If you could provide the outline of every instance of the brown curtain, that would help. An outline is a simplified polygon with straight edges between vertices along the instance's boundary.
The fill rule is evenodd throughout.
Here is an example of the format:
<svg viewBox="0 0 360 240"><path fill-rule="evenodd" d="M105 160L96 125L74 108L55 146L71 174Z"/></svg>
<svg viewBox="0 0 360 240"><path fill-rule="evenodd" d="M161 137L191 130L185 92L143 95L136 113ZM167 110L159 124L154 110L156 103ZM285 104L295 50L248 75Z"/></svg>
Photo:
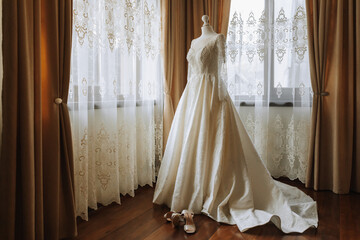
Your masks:
<svg viewBox="0 0 360 240"><path fill-rule="evenodd" d="M360 132L359 128L360 116L360 2L356 0L307 0L308 31L311 79L314 93L310 145L306 186L319 190L331 190L336 193L348 193L351 189L360 193Z"/></svg>
<svg viewBox="0 0 360 240"><path fill-rule="evenodd" d="M72 19L72 0L64 0L44 1L38 0L3 0L3 55L4 61L3 98L3 121L2 148L0 164L0 239L57 239L76 235L76 226L74 202L72 148L69 118L66 103L69 83Z"/></svg>
<svg viewBox="0 0 360 240"><path fill-rule="evenodd" d="M187 66L186 55L191 43L192 39L199 37L201 34L201 28L203 24L201 17L205 14L209 16L210 22L216 32L223 33L226 37L230 8L230 0L161 0L162 24L163 57L164 61L164 77L165 75L164 88L165 95L164 104L164 147L165 147L173 118L176 108L186 84L187 80Z"/></svg>

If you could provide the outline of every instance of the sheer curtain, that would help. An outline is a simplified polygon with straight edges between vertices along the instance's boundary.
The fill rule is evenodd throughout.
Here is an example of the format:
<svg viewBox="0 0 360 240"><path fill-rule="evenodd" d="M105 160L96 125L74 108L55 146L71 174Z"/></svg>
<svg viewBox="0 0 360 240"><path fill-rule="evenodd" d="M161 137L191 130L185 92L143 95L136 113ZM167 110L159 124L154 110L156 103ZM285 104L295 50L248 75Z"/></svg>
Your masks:
<svg viewBox="0 0 360 240"><path fill-rule="evenodd" d="M285 176L305 182L307 161L312 95L310 77L307 36L307 28L305 0L272 0L268 1L260 0L242 1L232 1L227 40L228 72L229 76L227 84L229 92L236 105L245 126L261 157L273 177Z"/></svg>
<svg viewBox="0 0 360 240"><path fill-rule="evenodd" d="M69 97L69 104L73 133L75 168L75 183L77 215L87 220L88 207L96 209L98 203L105 205L115 202L120 203L120 194L129 194L134 197L134 191L138 185L151 185L155 181L156 161L161 160L162 148L162 97L163 93L160 51L160 0L129 0L95 1L74 0L73 9L73 40L71 78Z"/></svg>

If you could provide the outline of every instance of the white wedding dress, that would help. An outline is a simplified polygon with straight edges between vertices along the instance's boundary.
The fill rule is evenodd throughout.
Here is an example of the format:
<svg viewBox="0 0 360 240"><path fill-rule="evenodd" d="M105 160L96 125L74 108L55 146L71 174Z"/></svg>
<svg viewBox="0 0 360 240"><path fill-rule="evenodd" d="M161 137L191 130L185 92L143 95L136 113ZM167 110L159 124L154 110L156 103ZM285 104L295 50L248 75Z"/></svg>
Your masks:
<svg viewBox="0 0 360 240"><path fill-rule="evenodd" d="M318 221L316 202L297 188L273 180L256 151L231 100L223 83L223 79L225 56L225 39L223 34L217 34L207 40L200 48L194 49L193 42L187 56L189 64L188 82L178 105L173 121L158 176L153 202L157 204L166 204L173 211L179 212L184 209L190 209L196 214L202 213L219 222L230 224L236 224L241 231L245 231L250 228L272 222L285 233L294 232L302 232L311 227L317 227Z"/></svg>

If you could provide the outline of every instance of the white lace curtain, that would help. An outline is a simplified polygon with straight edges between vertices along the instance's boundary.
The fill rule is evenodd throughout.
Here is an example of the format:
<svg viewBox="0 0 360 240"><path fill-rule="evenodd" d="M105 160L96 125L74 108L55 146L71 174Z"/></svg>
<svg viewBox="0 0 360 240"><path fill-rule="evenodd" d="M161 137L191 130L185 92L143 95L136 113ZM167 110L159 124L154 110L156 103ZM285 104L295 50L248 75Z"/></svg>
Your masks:
<svg viewBox="0 0 360 240"><path fill-rule="evenodd" d="M69 96L69 104L71 118L74 150L75 190L77 215L87 220L88 214L88 207L96 209L98 203L105 205L114 202L120 203L120 194L129 194L133 196L138 185L152 184L155 179L155 162L161 160L162 148L162 77L160 53L160 0L115 0L101 1L73 0L73 35L71 73Z"/></svg>
<svg viewBox="0 0 360 240"><path fill-rule="evenodd" d="M227 39L228 73L228 90L235 103L248 132L270 173L275 177L285 176L291 179L299 179L304 183L306 171L312 98L307 41L307 29L305 0L242 0L240 1L232 1Z"/></svg>

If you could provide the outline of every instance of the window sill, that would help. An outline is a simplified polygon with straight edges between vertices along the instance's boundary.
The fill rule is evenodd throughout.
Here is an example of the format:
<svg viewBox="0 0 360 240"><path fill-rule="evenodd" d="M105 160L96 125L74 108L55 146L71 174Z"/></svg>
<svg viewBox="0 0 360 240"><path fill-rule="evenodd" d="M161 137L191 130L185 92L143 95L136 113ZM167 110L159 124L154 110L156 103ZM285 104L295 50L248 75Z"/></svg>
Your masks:
<svg viewBox="0 0 360 240"><path fill-rule="evenodd" d="M294 102L296 103L290 102L269 102L269 104L268 105L263 104L263 107L301 107L301 102ZM255 102L253 101L236 101L235 104L236 106L245 107L255 107ZM312 106L311 102L308 107L310 107Z"/></svg>
<svg viewBox="0 0 360 240"><path fill-rule="evenodd" d="M156 106L158 102L154 99L152 100L125 100L109 101L99 102L101 101L88 102L87 110L107 109L111 108L115 108L115 104L116 104L116 108L135 107L133 106L139 107L148 105L152 105ZM79 102L68 102L68 107L69 111L78 110L79 108ZM84 104L86 103L82 103L80 104Z"/></svg>

